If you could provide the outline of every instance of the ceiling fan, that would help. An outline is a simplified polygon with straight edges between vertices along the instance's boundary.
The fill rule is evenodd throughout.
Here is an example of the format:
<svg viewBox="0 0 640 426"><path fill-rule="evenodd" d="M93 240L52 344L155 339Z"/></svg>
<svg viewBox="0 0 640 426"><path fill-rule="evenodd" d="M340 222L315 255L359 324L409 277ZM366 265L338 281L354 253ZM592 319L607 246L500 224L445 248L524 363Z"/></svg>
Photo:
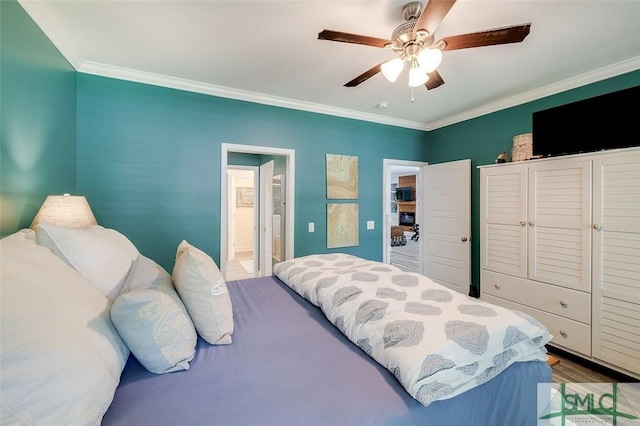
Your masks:
<svg viewBox="0 0 640 426"><path fill-rule="evenodd" d="M385 39L323 29L318 35L318 39L365 45L393 50L399 57L378 64L345 84L346 87L355 87L380 72L391 82L395 82L406 64L409 68L409 86L416 87L424 84L427 89L433 89L443 85L444 81L436 70L442 58L442 52L461 49L521 42L529 34L531 23L520 25L504 27L454 36L445 37L435 41L435 32L446 15L456 2L456 0L429 0L423 9L422 2L410 2L403 7L402 14L405 21L394 30L390 39Z"/></svg>

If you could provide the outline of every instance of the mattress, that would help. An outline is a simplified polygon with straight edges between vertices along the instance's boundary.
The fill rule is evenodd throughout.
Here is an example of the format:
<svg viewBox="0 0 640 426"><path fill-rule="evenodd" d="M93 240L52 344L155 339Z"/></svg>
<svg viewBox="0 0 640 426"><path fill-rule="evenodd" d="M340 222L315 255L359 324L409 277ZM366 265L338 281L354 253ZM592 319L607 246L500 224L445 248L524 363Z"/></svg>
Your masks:
<svg viewBox="0 0 640 426"><path fill-rule="evenodd" d="M551 382L551 370L545 362L516 362L490 381L453 398L435 402L426 407L411 397L393 375L345 337L338 329L329 322L320 310L296 294L274 276L229 282L228 286L233 306L235 327L232 345L212 346L199 339L196 354L187 371L156 375L147 371L131 355L123 372L111 406L103 418L103 425L348 425L536 425L536 406L537 384Z"/></svg>

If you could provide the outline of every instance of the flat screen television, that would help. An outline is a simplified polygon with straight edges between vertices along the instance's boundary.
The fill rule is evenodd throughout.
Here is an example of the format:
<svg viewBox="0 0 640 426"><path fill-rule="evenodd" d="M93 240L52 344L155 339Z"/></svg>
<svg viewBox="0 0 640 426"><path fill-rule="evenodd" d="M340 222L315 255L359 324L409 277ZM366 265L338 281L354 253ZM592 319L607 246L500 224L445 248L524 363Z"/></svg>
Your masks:
<svg viewBox="0 0 640 426"><path fill-rule="evenodd" d="M631 88L540 111L534 112L532 116L533 155L545 157L596 151L635 146L640 146L640 85Z"/></svg>
<svg viewBox="0 0 640 426"><path fill-rule="evenodd" d="M413 201L412 187L397 187L395 197L396 201Z"/></svg>

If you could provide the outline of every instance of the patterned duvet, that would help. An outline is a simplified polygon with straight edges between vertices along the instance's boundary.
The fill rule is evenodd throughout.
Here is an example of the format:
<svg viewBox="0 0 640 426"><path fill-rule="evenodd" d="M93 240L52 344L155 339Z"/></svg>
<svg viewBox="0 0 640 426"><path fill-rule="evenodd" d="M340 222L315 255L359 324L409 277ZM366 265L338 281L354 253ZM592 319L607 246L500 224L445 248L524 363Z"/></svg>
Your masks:
<svg viewBox="0 0 640 426"><path fill-rule="evenodd" d="M327 254L302 257L274 265L274 274L294 291L321 309L329 320L354 343L380 364L391 371L411 396L426 406L437 400L450 398L490 380L514 362L531 361L546 361L545 344L552 338L542 325L524 313L509 310L465 296L436 283L421 274L404 272L393 266L344 254Z"/></svg>

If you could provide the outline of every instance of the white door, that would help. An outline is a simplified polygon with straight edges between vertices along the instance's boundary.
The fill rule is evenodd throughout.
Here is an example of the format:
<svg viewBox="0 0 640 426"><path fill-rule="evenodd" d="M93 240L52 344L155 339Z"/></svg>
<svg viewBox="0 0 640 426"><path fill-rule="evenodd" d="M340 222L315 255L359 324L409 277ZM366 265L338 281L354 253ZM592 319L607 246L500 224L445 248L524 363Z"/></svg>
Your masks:
<svg viewBox="0 0 640 426"><path fill-rule="evenodd" d="M593 316L592 327L593 356L597 358L625 368L640 375L640 152L594 159L593 223L591 230L593 237Z"/></svg>
<svg viewBox="0 0 640 426"><path fill-rule="evenodd" d="M272 275L272 260L273 252L272 248L273 230L273 200L272 185L274 173L274 161L270 161L260 166L260 220L259 233L260 245L259 268L259 276L268 276Z"/></svg>
<svg viewBox="0 0 640 426"><path fill-rule="evenodd" d="M468 294L471 283L471 210L470 206L471 194L471 160L466 160L425 166L423 173L424 178L422 182L424 196L422 222L420 226L420 235L423 240L423 274L435 281L464 294Z"/></svg>
<svg viewBox="0 0 640 426"><path fill-rule="evenodd" d="M550 162L538 163L531 166L529 171L528 216L529 231L528 244L528 274L530 279L583 291L591 291L591 161L563 159Z"/></svg>
<svg viewBox="0 0 640 426"><path fill-rule="evenodd" d="M527 175L528 169L526 164L513 164L482 168L480 172L480 241L481 247L480 265L481 269L504 273L522 278L528 278L527 261Z"/></svg>

